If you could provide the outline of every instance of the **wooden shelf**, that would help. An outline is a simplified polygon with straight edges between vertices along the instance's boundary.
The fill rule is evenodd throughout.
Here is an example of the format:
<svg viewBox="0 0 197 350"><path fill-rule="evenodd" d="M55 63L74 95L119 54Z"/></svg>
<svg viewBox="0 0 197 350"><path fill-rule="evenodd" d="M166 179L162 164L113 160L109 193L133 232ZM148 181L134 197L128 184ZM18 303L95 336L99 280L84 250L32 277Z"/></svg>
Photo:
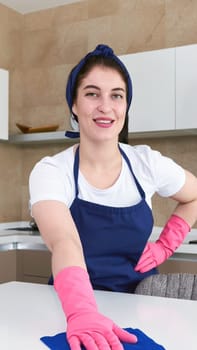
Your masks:
<svg viewBox="0 0 197 350"><path fill-rule="evenodd" d="M65 136L65 131L56 131L54 132L22 134L9 135L9 140L0 140L0 142L4 142L14 144L29 144L33 143L37 144L44 143L71 143L78 142L80 138L72 138ZM161 131L143 132L139 132L129 133L129 138L130 140L134 139L149 138L176 137L185 136L196 136L197 134L197 129L184 129L182 130L171 130Z"/></svg>
<svg viewBox="0 0 197 350"><path fill-rule="evenodd" d="M34 143L61 143L72 142L76 140L76 138L73 139L65 136L65 131L57 131L53 132L48 132L24 134L20 134L10 135L8 142L11 143L15 144Z"/></svg>

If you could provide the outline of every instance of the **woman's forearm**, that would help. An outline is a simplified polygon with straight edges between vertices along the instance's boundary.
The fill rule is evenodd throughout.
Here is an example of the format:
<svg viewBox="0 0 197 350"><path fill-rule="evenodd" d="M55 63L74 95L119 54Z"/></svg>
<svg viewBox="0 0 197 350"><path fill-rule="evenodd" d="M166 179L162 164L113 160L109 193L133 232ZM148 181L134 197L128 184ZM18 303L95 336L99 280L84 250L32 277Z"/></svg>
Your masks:
<svg viewBox="0 0 197 350"><path fill-rule="evenodd" d="M57 273L66 267L73 266L78 266L83 268L86 269L85 259L84 258L82 248L80 242L78 242L74 239L70 238L66 238L68 239L61 240L55 243L55 244L52 249L52 271L54 278L57 274Z"/></svg>
<svg viewBox="0 0 197 350"><path fill-rule="evenodd" d="M187 222L190 226L191 227L194 225L197 220L197 200L195 200L188 203L179 203L176 208L174 212L175 215L179 216Z"/></svg>

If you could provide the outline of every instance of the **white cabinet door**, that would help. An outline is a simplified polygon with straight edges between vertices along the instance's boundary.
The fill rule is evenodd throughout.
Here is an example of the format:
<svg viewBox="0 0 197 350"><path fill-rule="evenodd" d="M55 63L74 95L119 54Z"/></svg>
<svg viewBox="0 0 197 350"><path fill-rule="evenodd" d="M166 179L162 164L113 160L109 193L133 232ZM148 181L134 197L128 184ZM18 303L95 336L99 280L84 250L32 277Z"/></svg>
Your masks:
<svg viewBox="0 0 197 350"><path fill-rule="evenodd" d="M173 48L167 49L157 50L133 54L119 56L121 60L125 63L131 76L133 85L133 98L129 114L129 132L143 132L150 131L171 130L175 130L175 49Z"/></svg>
<svg viewBox="0 0 197 350"><path fill-rule="evenodd" d="M0 139L7 140L8 140L8 100L9 94L8 85L9 75L7 70L1 69L0 70Z"/></svg>
<svg viewBox="0 0 197 350"><path fill-rule="evenodd" d="M189 46L177 47L176 50L176 129L188 129L197 128L197 45L187 45Z"/></svg>

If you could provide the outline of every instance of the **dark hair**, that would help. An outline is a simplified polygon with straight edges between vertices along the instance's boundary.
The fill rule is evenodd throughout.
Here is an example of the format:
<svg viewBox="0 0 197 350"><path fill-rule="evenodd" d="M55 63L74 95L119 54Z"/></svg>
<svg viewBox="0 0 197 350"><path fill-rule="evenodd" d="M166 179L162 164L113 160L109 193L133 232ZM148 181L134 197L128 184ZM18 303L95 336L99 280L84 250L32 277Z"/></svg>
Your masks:
<svg viewBox="0 0 197 350"><path fill-rule="evenodd" d="M73 90L73 97L72 95L73 102L76 100L78 88L80 86L81 82L92 69L96 66L106 67L112 69L116 70L121 76L125 83L126 87L127 95L128 93L127 82L128 80L125 72L121 67L112 57L98 56L90 56L87 60L84 65L81 69L76 78L75 83ZM128 143L128 112L126 112L125 121L124 125L119 135L119 141L124 143ZM77 121L77 117L73 112L73 114ZM72 70L71 73L72 75Z"/></svg>

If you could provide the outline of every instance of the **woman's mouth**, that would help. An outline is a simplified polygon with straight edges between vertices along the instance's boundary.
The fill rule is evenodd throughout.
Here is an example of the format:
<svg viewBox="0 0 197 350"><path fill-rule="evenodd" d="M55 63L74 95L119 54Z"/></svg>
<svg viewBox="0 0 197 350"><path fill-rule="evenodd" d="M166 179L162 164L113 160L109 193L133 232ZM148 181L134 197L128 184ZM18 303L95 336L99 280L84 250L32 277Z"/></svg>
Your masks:
<svg viewBox="0 0 197 350"><path fill-rule="evenodd" d="M107 127L109 127L113 124L114 120L107 118L98 118L94 119L94 121L98 126L106 128Z"/></svg>

